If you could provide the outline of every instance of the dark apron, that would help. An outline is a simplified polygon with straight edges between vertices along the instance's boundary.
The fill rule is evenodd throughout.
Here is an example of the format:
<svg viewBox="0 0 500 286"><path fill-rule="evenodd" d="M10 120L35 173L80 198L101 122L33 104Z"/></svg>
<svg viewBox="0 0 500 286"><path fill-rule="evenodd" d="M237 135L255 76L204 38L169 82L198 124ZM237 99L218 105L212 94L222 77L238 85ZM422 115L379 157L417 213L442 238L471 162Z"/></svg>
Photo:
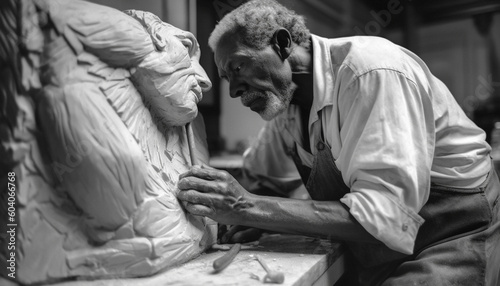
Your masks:
<svg viewBox="0 0 500 286"><path fill-rule="evenodd" d="M498 213L498 196L500 185L493 169L487 179L480 187L472 189L449 188L432 184L428 201L418 214L426 220L418 231L413 255L407 255L391 250L383 244L374 244L345 242L355 259L357 268L357 280L360 285L411 285L419 281L416 285L484 285L477 281L485 281L486 262L485 253L485 240L499 240L500 224L497 215L492 215L492 210ZM337 167L330 149L321 138L318 138L312 169L303 165L297 153L297 148L302 148L295 143L295 149L291 154L304 183L312 199L320 201L337 201L350 191L343 181L341 173ZM489 265L491 271L498 273L500 265ZM500 250L496 258L489 257L488 261L499 261ZM496 243L498 251L500 246ZM431 270L425 269L430 266ZM486 285L499 286L495 284Z"/></svg>

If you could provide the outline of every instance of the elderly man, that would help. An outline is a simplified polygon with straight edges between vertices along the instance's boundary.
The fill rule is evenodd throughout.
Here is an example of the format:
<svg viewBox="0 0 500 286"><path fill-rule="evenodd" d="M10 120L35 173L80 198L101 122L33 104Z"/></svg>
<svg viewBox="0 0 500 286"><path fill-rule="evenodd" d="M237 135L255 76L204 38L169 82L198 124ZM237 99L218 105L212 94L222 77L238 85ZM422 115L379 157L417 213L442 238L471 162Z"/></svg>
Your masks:
<svg viewBox="0 0 500 286"><path fill-rule="evenodd" d="M468 119L444 84L433 76L423 61L411 52L384 39L375 37L355 37L327 39L310 34L300 16L273 1L264 0L248 2L224 17L212 33L209 43L214 52L220 76L229 81L231 98L240 97L242 103L268 121L257 142L245 156L245 171L255 182L246 189L225 172L197 166L181 176L178 195L190 213L209 217L223 224L240 225L275 231L325 237L344 241L357 260L357 280L360 285L498 285L500 263L499 180L493 168L484 132ZM312 200L286 198L300 178L306 187ZM271 192L282 196L270 196Z"/></svg>

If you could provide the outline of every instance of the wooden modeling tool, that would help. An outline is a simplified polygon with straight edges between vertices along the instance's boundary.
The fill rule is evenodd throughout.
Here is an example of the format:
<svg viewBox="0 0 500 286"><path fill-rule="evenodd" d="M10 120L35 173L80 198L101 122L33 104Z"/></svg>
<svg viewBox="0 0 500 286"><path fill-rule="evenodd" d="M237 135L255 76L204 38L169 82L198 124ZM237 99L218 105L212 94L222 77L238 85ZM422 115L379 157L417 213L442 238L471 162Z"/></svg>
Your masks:
<svg viewBox="0 0 500 286"><path fill-rule="evenodd" d="M186 136L189 150L190 164L191 167L195 165L201 166L202 162L197 158L195 151L195 139L194 134L191 123L187 123L185 126L184 130L186 131ZM215 234L214 240L216 239L217 229L217 222L216 222L208 217L204 217L204 222L207 227L207 229L212 229L208 231L210 231Z"/></svg>
<svg viewBox="0 0 500 286"><path fill-rule="evenodd" d="M284 273L279 271L277 271L270 269L263 259L260 256L256 255L256 258L261 265L267 273L264 278L264 283L271 283L282 284L284 281Z"/></svg>
<svg viewBox="0 0 500 286"><path fill-rule="evenodd" d="M195 140L193 130L191 124L192 123L187 123L185 127L187 135L187 139L189 150L190 156L191 166L198 165L198 161L195 154Z"/></svg>

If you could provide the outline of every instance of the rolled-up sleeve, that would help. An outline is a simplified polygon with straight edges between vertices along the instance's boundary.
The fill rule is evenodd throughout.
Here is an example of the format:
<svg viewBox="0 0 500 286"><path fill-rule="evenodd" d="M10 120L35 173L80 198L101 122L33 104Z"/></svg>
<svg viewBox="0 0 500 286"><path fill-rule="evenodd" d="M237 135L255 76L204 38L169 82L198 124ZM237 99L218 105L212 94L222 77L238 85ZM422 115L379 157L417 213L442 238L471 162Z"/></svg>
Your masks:
<svg viewBox="0 0 500 286"><path fill-rule="evenodd" d="M339 99L339 107L341 114L340 138L343 144L336 163L342 172L344 181L350 187L350 191L340 201L349 207L350 212L367 231L391 249L407 254L412 254L417 233L424 220L418 213L429 197L430 175L434 146L434 122L430 100L424 89L420 89L416 83L400 72L388 69L376 69L355 78L348 86Z"/></svg>

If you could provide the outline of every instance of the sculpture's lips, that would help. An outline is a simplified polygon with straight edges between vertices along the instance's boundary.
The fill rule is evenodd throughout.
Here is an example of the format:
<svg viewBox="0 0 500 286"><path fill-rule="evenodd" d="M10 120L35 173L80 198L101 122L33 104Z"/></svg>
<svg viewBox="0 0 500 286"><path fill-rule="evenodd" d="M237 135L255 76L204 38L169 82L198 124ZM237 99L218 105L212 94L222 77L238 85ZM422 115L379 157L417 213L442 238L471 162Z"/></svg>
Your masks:
<svg viewBox="0 0 500 286"><path fill-rule="evenodd" d="M197 103L201 101L203 97L203 95L202 91L200 87L196 87L192 89L191 88L191 93L192 91L195 95L197 99Z"/></svg>

